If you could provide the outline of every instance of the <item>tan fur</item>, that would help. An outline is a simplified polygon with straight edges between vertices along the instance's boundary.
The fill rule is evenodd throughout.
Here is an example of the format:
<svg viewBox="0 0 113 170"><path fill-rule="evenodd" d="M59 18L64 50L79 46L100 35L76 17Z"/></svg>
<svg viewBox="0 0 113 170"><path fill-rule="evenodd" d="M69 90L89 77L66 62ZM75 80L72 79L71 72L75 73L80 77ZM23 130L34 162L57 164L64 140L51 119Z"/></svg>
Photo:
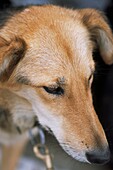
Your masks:
<svg viewBox="0 0 113 170"><path fill-rule="evenodd" d="M5 89L0 89L0 130L4 130L8 133L12 134L19 134L18 129L19 127L20 133L22 133L29 129L33 127L36 120L36 117L34 113L30 104L30 103L23 98L21 98L16 95ZM9 139L5 139L7 140L7 144L8 142L10 143Z"/></svg>
<svg viewBox="0 0 113 170"><path fill-rule="evenodd" d="M99 12L91 9L81 10L70 10L53 6L43 6L41 7L30 7L20 11L13 15L5 22L5 26L1 26L0 33L1 38L0 57L1 70L0 74L1 82L1 87L8 89L14 93L24 98L30 102L35 113L42 125L51 129L61 145L67 152L75 158L82 161L88 162L85 155L88 152L96 151L98 153L103 152L108 146L104 132L93 107L90 87L91 87L92 78L89 80L93 73L95 68L95 66L92 55L94 48L99 48L101 54L104 61L108 64L113 63L113 36L109 27ZM60 95L50 94L43 88L47 87L55 89L55 91L58 86L64 90L64 94Z"/></svg>
<svg viewBox="0 0 113 170"><path fill-rule="evenodd" d="M30 103L23 98L21 98L8 90L0 88L0 144L2 144L2 163L0 167L1 170L15 170L18 162L18 160L23 150L23 148L28 140L28 135L26 131L29 129L31 129L34 125L37 119L33 111Z"/></svg>
<svg viewBox="0 0 113 170"><path fill-rule="evenodd" d="M15 170L17 166L17 164L21 154L22 154L23 149L27 141L27 139L22 140L20 143L13 144L15 145L8 146L4 145L2 148L2 154L3 152L2 157L2 164L0 168L2 170Z"/></svg>

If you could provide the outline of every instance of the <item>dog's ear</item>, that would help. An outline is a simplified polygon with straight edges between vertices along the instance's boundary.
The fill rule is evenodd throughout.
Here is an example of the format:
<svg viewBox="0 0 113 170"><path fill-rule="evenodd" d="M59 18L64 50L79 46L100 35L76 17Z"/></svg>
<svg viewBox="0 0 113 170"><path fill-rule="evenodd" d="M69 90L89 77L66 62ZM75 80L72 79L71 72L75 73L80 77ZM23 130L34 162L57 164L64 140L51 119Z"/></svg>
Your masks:
<svg viewBox="0 0 113 170"><path fill-rule="evenodd" d="M100 56L101 55L103 59L106 64L112 64L113 62L113 35L111 30L108 24L107 25L107 20L105 16L104 17L103 13L96 10L90 9L82 9L84 10L79 10L82 21L86 26L88 29L90 33L91 37L92 40L96 42L96 45L100 52Z"/></svg>
<svg viewBox="0 0 113 170"><path fill-rule="evenodd" d="M15 37L15 38L9 41L6 41L4 38L0 37L0 81L3 82L7 81L10 77L15 68L19 62L23 57L25 53L26 49L26 44L24 40L20 38Z"/></svg>

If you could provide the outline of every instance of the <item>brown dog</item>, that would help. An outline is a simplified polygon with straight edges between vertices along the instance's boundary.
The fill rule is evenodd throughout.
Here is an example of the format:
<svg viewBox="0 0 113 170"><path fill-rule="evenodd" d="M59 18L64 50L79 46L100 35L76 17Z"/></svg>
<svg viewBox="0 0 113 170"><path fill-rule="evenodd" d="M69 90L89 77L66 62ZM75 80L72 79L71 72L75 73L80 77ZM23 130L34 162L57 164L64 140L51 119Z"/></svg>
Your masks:
<svg viewBox="0 0 113 170"><path fill-rule="evenodd" d="M95 47L99 48L103 60L108 64L113 64L113 36L110 29L105 20L100 13L92 9L76 10L70 10L63 8L52 6L41 6L35 7L29 7L9 16L1 27L0 32L0 73L1 87L8 89L14 93L24 98L30 102L34 111L40 122L45 127L51 129L62 147L63 147L65 151L73 157L81 161L100 164L105 163L109 160L109 153L108 144L104 132L93 107L91 93L91 84L95 67L92 55Z"/></svg>

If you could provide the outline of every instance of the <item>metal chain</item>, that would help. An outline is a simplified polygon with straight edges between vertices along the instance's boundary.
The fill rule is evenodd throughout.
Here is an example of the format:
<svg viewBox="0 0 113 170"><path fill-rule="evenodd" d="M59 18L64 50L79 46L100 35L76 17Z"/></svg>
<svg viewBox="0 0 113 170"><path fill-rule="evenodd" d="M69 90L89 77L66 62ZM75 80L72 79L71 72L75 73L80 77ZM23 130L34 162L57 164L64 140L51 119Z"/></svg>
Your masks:
<svg viewBox="0 0 113 170"><path fill-rule="evenodd" d="M40 141L39 144L37 141L35 137L32 132L32 130L29 130L29 134L31 142L33 146L33 150L36 156L37 157L42 160L45 164L46 166L46 170L54 170L53 166L52 157L50 153L48 148L45 143L45 135L43 130L41 126L38 126L38 133Z"/></svg>
<svg viewBox="0 0 113 170"><path fill-rule="evenodd" d="M37 157L44 161L45 165L46 165L46 169L49 170L54 170L53 167L52 158L50 152L49 154L49 150L46 145L43 145L39 144L35 146L34 145L33 150L34 152Z"/></svg>

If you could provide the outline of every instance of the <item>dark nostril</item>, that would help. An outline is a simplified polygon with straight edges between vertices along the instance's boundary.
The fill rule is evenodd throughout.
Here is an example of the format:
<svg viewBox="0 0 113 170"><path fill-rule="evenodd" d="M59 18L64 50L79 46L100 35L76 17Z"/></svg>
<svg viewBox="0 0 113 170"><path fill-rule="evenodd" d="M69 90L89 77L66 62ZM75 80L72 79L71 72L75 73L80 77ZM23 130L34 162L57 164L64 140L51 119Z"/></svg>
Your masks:
<svg viewBox="0 0 113 170"><path fill-rule="evenodd" d="M103 152L101 150L100 152L98 151L99 152L93 151L95 152L91 151L93 152L87 152L86 155L87 159L90 163L101 164L107 164L105 163L109 162L110 158L110 152L108 148L107 150Z"/></svg>

